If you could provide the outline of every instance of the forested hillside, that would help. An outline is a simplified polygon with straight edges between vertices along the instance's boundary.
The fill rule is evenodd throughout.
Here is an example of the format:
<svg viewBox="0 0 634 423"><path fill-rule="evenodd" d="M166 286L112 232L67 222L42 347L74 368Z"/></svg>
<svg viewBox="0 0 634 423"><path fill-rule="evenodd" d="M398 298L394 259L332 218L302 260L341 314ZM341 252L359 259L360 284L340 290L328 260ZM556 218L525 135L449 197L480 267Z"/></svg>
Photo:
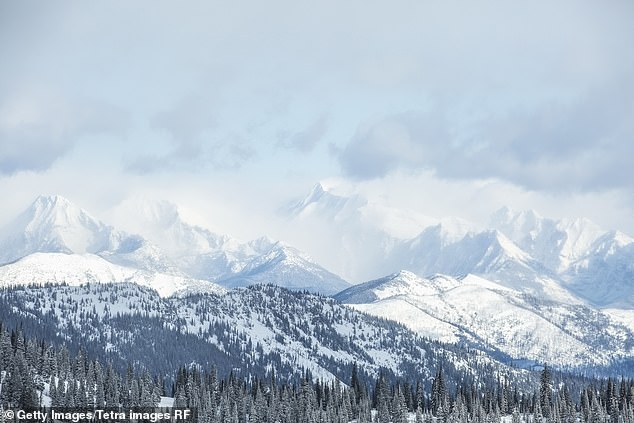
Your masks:
<svg viewBox="0 0 634 423"><path fill-rule="evenodd" d="M346 381L314 379L309 372L299 374L296 382L280 382L273 372L266 378L237 376L234 372L222 378L215 369L184 365L174 372L173 385L145 370L130 364L125 371L119 371L111 363L92 358L82 350L72 354L65 346L54 346L31 337L22 331L1 326L0 331L0 403L3 409L18 409L44 407L89 410L108 408L115 409L135 409L170 405L193 409L197 422L381 422L405 422L413 419L417 422L499 422L503 416L511 416L513 422L540 420L546 422L633 422L634 380L590 380L552 373L549 369L542 370L532 389L522 391L514 380L500 380L492 387L466 382L448 381L442 367L435 370L430 388L425 388L424 380L413 383L398 380L391 382L381 372L376 379L359 375L357 364L353 365Z"/></svg>

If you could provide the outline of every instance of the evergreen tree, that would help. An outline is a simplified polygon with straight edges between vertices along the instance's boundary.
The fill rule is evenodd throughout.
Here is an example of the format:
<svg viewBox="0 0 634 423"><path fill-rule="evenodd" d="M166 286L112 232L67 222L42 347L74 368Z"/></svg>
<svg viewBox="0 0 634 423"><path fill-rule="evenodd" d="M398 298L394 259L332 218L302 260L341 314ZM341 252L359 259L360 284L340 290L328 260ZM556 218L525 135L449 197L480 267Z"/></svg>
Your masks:
<svg viewBox="0 0 634 423"><path fill-rule="evenodd" d="M433 415L444 418L444 414L446 414L448 407L448 398L442 367L439 367L437 374L432 383L431 402L431 408Z"/></svg>
<svg viewBox="0 0 634 423"><path fill-rule="evenodd" d="M552 378L550 370L547 366L541 371L540 380L539 401L541 409L543 416L547 418L551 416L552 410Z"/></svg>

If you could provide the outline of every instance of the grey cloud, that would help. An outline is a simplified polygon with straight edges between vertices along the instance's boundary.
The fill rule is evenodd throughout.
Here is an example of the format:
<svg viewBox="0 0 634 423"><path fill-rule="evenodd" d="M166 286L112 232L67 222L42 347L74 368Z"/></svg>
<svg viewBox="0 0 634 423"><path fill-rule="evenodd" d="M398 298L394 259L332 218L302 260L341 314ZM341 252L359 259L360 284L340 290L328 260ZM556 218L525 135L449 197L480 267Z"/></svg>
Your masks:
<svg viewBox="0 0 634 423"><path fill-rule="evenodd" d="M300 152L307 153L312 151L324 137L328 128L328 120L326 116L322 115L314 122L309 126L303 130L295 133L290 133L286 132L279 134L279 145L285 148L296 150Z"/></svg>
<svg viewBox="0 0 634 423"><path fill-rule="evenodd" d="M545 104L487 117L468 124L459 121L459 117L448 118L448 113L438 108L432 113L411 113L389 116L382 120L359 128L356 134L339 154L339 160L344 172L353 177L365 179L378 178L398 169L432 169L438 176L449 179L498 178L526 188L550 191L588 191L631 187L634 183L634 173L630 161L634 154L634 95L634 84L622 81L619 85L596 90L568 104Z"/></svg>
<svg viewBox="0 0 634 423"><path fill-rule="evenodd" d="M97 134L120 134L126 131L129 124L128 115L119 108L105 103L87 99L71 101L56 98L40 99L20 99L14 101L8 101L0 106L3 116L0 120L0 174L9 175L22 171L45 171L57 160L68 152L86 136Z"/></svg>
<svg viewBox="0 0 634 423"><path fill-rule="evenodd" d="M139 174L148 174L167 171L197 172L206 168L223 169L240 169L244 163L256 156L256 151L245 141L236 136L236 139L223 141L200 140L194 143L180 143L171 151L163 155L143 155L128 162L125 167L128 172Z"/></svg>
<svg viewBox="0 0 634 423"><path fill-rule="evenodd" d="M210 133L216 126L211 104L200 96L188 96L175 103L172 107L159 112L150 118L150 125L153 129L166 132L169 136L171 144L171 150L162 155L142 155L129 162L126 167L129 172L144 174L165 170L190 170L194 171L204 167L209 160L210 151L215 143L210 140Z"/></svg>
<svg viewBox="0 0 634 423"><path fill-rule="evenodd" d="M170 134L176 142L187 145L188 143L195 144L192 140L194 140L206 131L212 129L217 125L212 111L213 107L209 101L205 101L202 97L190 96L181 100L171 108L157 113L151 120L151 126L156 129L164 130Z"/></svg>
<svg viewBox="0 0 634 423"><path fill-rule="evenodd" d="M0 132L0 174L9 175L25 170L40 171L46 170L51 166L53 162L70 150L74 144L74 140L68 140L52 139L47 136L46 132L35 128L28 130L24 128L18 133L13 133L6 131Z"/></svg>
<svg viewBox="0 0 634 423"><path fill-rule="evenodd" d="M430 114L405 113L388 117L383 120L362 125L348 144L339 154L339 159L345 173L350 176L363 179L369 179L384 176L390 172L399 168L414 168L431 166L441 153L442 145L449 142L449 136L446 126L441 123L444 120Z"/></svg>

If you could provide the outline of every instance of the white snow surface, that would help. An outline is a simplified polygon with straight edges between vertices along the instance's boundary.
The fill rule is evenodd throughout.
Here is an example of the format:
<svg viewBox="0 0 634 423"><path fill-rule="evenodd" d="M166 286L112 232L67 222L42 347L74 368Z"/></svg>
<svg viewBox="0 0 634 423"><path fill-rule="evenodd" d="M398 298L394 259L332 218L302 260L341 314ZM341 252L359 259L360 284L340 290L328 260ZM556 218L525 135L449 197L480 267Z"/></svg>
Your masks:
<svg viewBox="0 0 634 423"><path fill-rule="evenodd" d="M48 283L65 283L69 285L76 286L88 283L120 283L125 282L134 283L154 289L162 296L168 296L183 292L200 291L214 293L224 293L225 289L212 282L153 272L126 267L113 264L94 254L35 253L13 263L0 267L0 286L10 286L36 284L41 285Z"/></svg>
<svg viewBox="0 0 634 423"><path fill-rule="evenodd" d="M428 279L419 277L409 272L403 271L388 277L356 286L339 294L338 299L361 311L400 322L424 336L448 342L464 340L487 349L498 349L515 358L533 360L565 366L574 366L580 363L606 364L612 357L634 353L626 340L633 335L632 327L604 313L582 305L540 300L536 297L475 275L468 275L460 279L437 275ZM593 337L597 330L609 333L610 342L602 337Z"/></svg>

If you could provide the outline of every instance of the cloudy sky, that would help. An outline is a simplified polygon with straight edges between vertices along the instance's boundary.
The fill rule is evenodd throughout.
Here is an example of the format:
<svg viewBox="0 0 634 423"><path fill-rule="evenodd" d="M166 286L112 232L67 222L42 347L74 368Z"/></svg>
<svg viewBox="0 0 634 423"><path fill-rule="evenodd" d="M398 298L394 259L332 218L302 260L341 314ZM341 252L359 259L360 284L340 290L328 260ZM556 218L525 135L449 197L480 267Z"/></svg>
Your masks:
<svg viewBox="0 0 634 423"><path fill-rule="evenodd" d="M547 217L586 216L607 227L634 233L634 3L630 1L479 1L325 1L314 2L280 1L216 2L212 1L0 2L0 163L1 223L29 204L37 194L61 194L101 217L126 198L139 195L168 199L185 206L214 229L246 239L276 230L267 226L281 205L308 192L318 180L357 191L393 206L435 216L455 215L478 221L504 204L519 209L534 208Z"/></svg>

